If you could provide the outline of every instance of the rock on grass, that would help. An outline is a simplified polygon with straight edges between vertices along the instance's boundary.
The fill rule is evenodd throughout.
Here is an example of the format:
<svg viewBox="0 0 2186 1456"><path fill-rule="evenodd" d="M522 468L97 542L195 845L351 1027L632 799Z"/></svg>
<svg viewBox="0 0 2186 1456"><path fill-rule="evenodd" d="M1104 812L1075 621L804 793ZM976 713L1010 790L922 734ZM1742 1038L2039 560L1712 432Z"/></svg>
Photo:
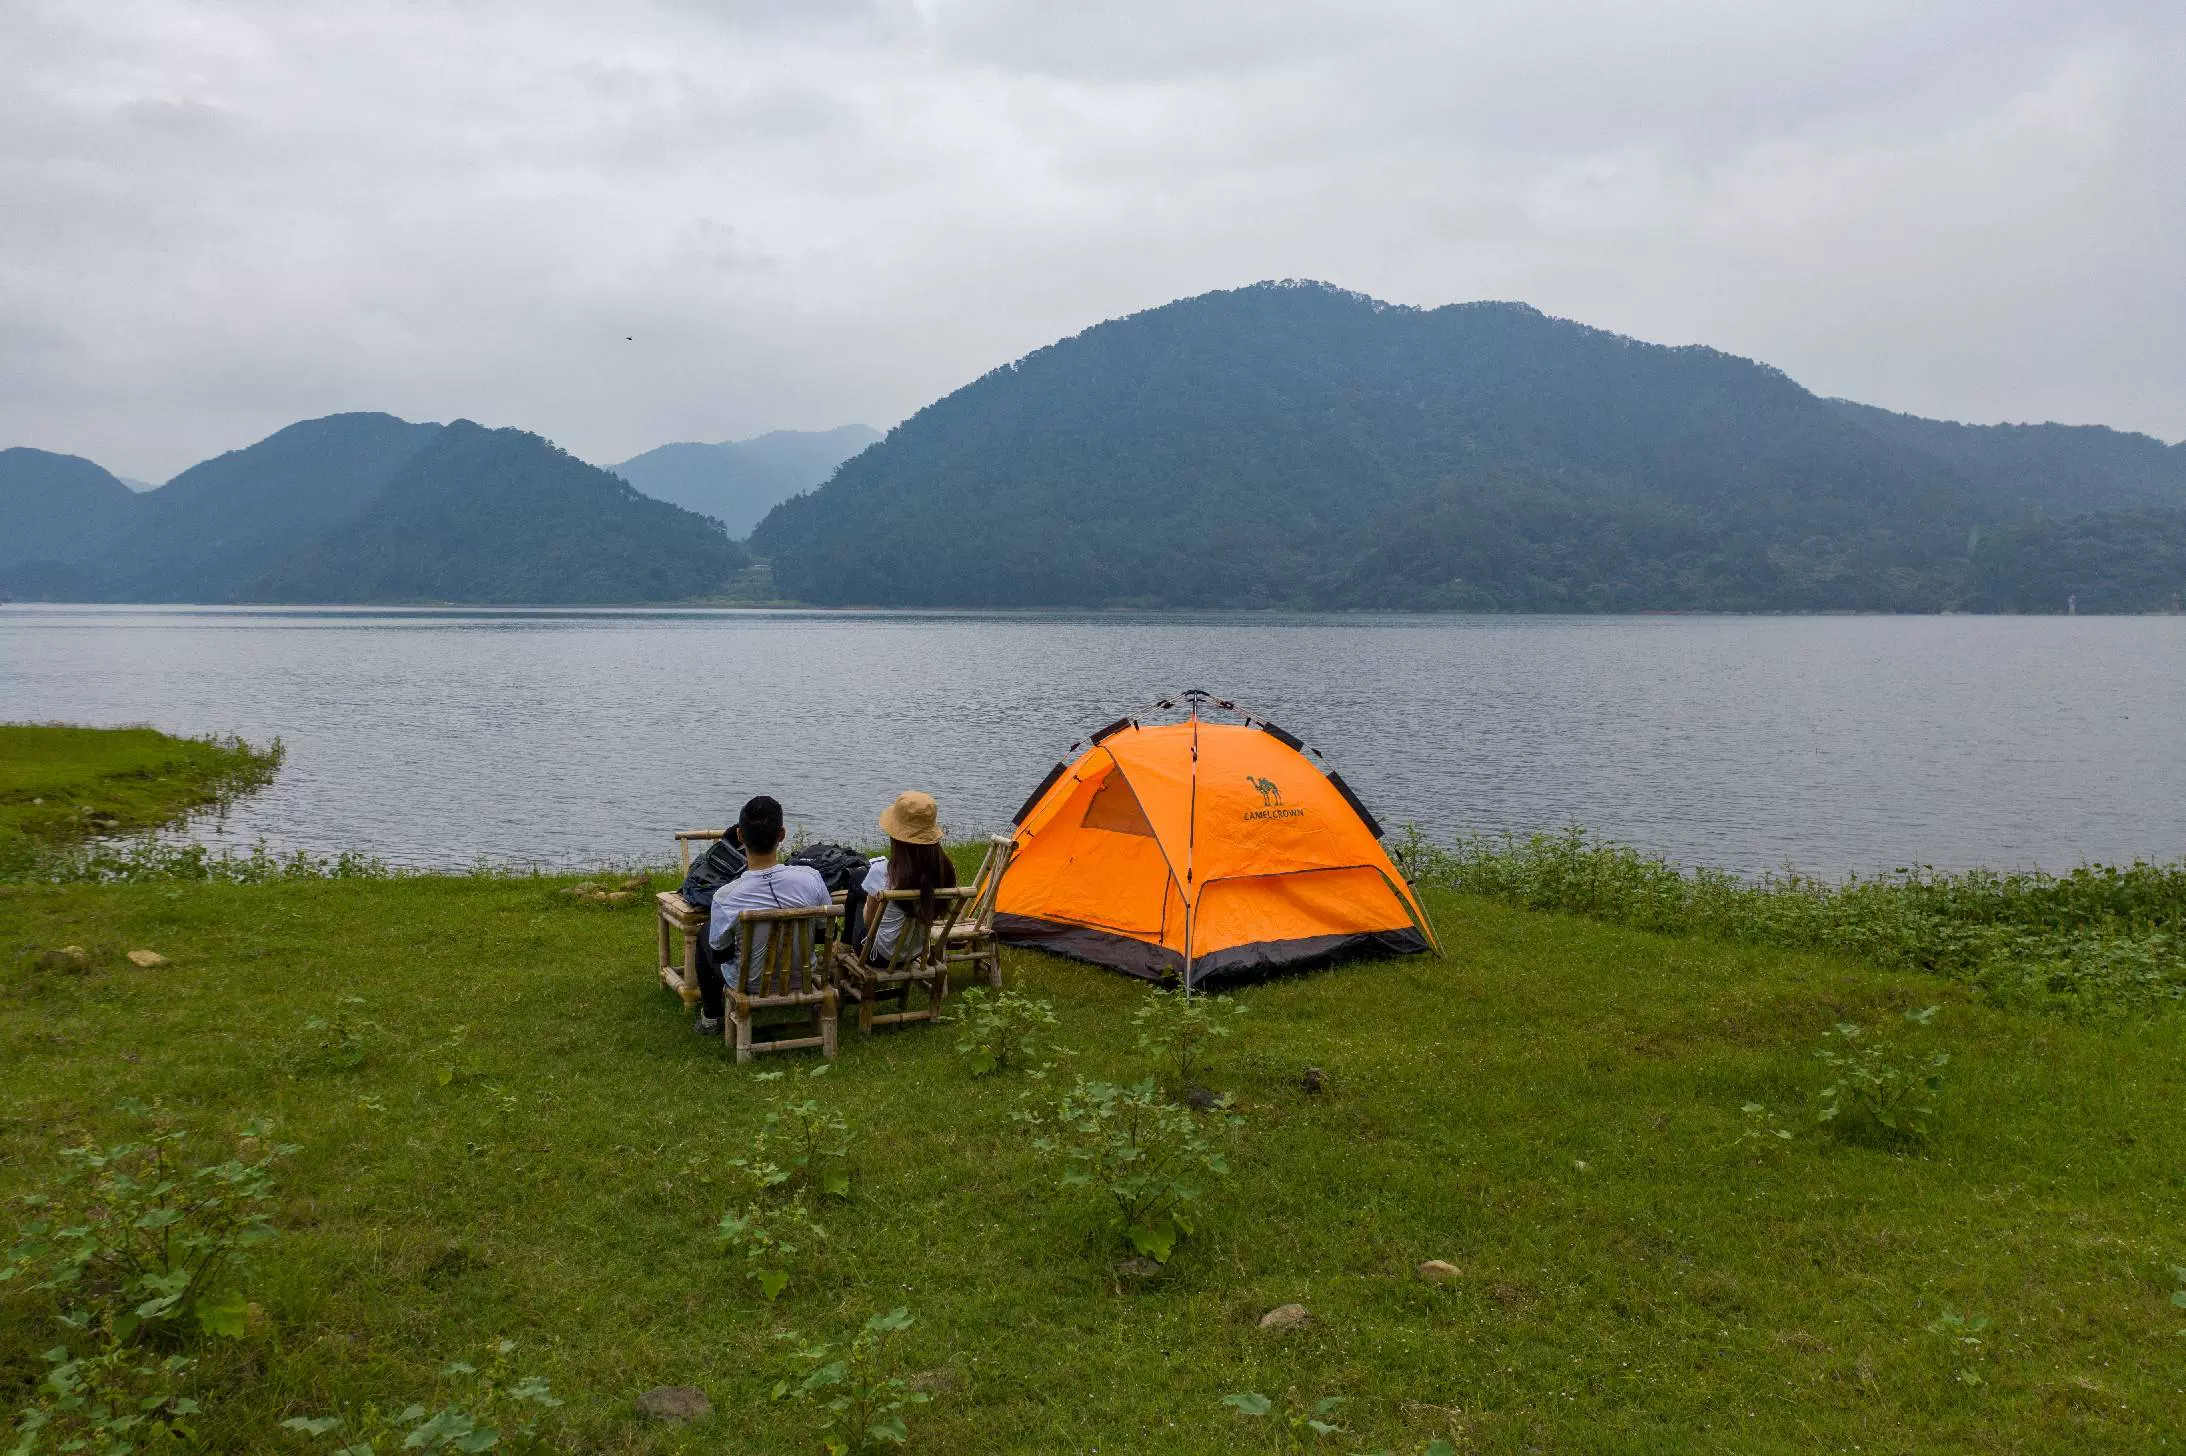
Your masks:
<svg viewBox="0 0 2186 1456"><path fill-rule="evenodd" d="M651 1420L680 1424L707 1419L713 1414L710 1401L700 1388L686 1385L654 1388L640 1395L634 1404L639 1415Z"/></svg>

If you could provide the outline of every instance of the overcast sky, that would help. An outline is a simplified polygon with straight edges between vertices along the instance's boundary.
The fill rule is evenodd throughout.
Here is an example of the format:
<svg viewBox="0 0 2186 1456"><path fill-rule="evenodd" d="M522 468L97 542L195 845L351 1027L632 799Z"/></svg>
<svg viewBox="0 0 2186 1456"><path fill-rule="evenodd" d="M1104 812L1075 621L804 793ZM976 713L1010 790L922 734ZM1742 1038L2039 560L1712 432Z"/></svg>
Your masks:
<svg viewBox="0 0 2186 1456"><path fill-rule="evenodd" d="M1505 298L1654 341L1706 343L1778 364L1814 390L1954 419L2098 422L2186 437L2186 9L2178 0L1491 1L1141 0L795 0L622 4L601 0L0 0L0 442L76 452L152 481L302 417L359 408L527 427L603 463L666 441L865 422L884 427L989 368L1107 317L1259 278L1316 277L1406 304Z"/></svg>

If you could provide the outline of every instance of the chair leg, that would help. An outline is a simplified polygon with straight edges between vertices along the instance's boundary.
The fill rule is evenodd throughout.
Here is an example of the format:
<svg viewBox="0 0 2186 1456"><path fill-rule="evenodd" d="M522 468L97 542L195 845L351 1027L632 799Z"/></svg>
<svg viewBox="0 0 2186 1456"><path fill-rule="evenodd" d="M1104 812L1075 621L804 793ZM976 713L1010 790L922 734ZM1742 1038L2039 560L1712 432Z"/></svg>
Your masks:
<svg viewBox="0 0 2186 1456"><path fill-rule="evenodd" d="M859 1032L868 1036L873 1030L873 1007L877 994L877 987L874 979L870 973L863 973L860 977L859 1018Z"/></svg>
<svg viewBox="0 0 2186 1456"><path fill-rule="evenodd" d="M838 1045L839 999L835 988L829 987L823 993L822 1001L819 1009L823 1056L830 1061L837 1059Z"/></svg>
<svg viewBox="0 0 2186 1456"><path fill-rule="evenodd" d="M672 967L671 952L671 926L666 914L656 909L656 920L658 951L658 972L664 986Z"/></svg>
<svg viewBox="0 0 2186 1456"><path fill-rule="evenodd" d="M753 1059L752 1040L752 1011L746 996L741 992L732 994L730 1019L736 1058L739 1063L748 1063Z"/></svg>
<svg viewBox="0 0 2186 1456"><path fill-rule="evenodd" d="M698 965L698 931L694 928L686 928L683 934L684 949L683 974L680 995L686 1006L697 1004L701 998L699 988Z"/></svg>

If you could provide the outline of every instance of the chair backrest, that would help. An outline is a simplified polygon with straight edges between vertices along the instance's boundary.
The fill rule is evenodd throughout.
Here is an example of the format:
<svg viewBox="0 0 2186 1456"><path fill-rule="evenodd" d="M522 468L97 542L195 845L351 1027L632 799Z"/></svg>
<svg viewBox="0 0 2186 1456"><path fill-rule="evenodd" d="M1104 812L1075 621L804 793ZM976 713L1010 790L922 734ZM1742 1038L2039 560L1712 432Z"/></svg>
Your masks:
<svg viewBox="0 0 2186 1456"><path fill-rule="evenodd" d="M942 948L935 943L937 934L944 935L957 921L974 893L969 887L934 890L932 913L922 918L918 910L918 890L884 890L865 899L865 943L859 949L866 964L880 966L891 973L915 970L921 961L940 959ZM903 916L893 944L884 961L880 959L877 949L889 906L901 907Z"/></svg>
<svg viewBox="0 0 2186 1456"><path fill-rule="evenodd" d="M682 872L688 877L692 856L692 843L697 842L709 843L725 838L727 830L688 829L676 832L674 836L677 842Z"/></svg>
<svg viewBox="0 0 2186 1456"><path fill-rule="evenodd" d="M1015 841L1012 836L996 835L990 838L988 850L972 882L970 899L956 923L973 925L982 932L991 931L998 890L1013 856Z"/></svg>
<svg viewBox="0 0 2186 1456"><path fill-rule="evenodd" d="M738 962L734 986L754 998L785 996L816 987L834 939L839 906L742 911L737 918Z"/></svg>

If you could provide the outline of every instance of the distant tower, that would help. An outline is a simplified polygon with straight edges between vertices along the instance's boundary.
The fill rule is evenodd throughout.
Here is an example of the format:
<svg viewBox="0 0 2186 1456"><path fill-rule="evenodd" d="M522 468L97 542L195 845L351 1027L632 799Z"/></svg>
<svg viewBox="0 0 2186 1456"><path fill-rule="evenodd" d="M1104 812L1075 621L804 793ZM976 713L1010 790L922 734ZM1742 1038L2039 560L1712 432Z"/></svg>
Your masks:
<svg viewBox="0 0 2186 1456"><path fill-rule="evenodd" d="M2074 594L2068 594L2067 605L2067 616L2076 616L2076 593Z"/></svg>

